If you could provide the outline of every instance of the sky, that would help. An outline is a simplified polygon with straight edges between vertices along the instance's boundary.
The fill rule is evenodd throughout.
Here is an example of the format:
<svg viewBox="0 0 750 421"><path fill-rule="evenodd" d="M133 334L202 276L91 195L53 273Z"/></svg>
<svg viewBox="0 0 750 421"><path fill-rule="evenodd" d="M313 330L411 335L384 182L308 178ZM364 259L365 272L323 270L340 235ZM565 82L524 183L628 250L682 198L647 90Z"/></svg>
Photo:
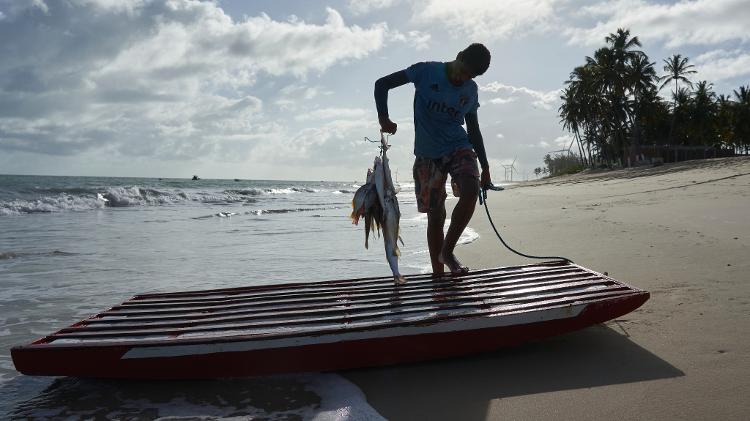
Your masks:
<svg viewBox="0 0 750 421"><path fill-rule="evenodd" d="M174 177L310 180L362 180L378 149L363 137L377 138L379 131L373 97L373 83L380 77L421 61L449 61L471 42L483 42L493 54L490 69L475 80L479 86L479 120L494 181L506 179L505 166L515 161L515 179L531 177L546 153L567 148L571 139L558 122L559 92L572 69L604 44L604 37L621 27L630 29L661 75L664 59L676 53L688 57L698 72L692 80L709 80L720 95L750 84L750 0L694 0L672 1L638 0L333 0L327 1L233 0L211 1L173 0L0 0L0 174ZM408 182L413 162L412 84L389 92L390 115L400 128L390 139L391 168Z"/></svg>

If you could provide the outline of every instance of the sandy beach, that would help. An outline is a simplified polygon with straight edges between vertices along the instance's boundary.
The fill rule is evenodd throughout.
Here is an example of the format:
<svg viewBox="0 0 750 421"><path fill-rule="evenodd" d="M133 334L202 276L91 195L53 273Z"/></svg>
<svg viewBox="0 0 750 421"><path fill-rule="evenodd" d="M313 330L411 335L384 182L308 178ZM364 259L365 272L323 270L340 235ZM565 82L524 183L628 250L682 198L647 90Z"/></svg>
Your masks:
<svg viewBox="0 0 750 421"><path fill-rule="evenodd" d="M525 183L489 196L488 206L498 229L509 244L525 254L566 256L574 262L651 292L651 299L638 310L619 319L578 332L496 352L462 358L393 367L350 371L343 374L363 390L369 403L389 420L562 420L665 420L670 419L720 420L747 419L750 408L750 268L750 157L698 161L579 175ZM470 225L482 238L457 250L459 258L474 269L530 263L527 259L512 254L500 244L488 223L483 208L478 208Z"/></svg>

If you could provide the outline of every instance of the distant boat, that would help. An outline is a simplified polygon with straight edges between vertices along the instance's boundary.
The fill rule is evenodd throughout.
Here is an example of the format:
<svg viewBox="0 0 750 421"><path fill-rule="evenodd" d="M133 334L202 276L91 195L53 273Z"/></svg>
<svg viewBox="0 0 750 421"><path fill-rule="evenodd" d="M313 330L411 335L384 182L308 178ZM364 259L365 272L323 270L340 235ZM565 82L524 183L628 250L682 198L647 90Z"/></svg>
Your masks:
<svg viewBox="0 0 750 421"><path fill-rule="evenodd" d="M236 182L241 181L240 179L236 179L235 177L234 181Z"/></svg>
<svg viewBox="0 0 750 421"><path fill-rule="evenodd" d="M193 175L192 180L200 180L200 179L197 175Z"/></svg>

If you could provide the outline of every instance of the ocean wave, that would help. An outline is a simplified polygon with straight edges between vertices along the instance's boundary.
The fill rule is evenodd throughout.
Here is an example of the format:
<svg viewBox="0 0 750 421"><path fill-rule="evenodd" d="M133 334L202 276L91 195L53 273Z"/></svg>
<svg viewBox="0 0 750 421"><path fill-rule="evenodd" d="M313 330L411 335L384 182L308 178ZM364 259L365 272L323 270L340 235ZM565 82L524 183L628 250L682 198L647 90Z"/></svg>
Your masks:
<svg viewBox="0 0 750 421"><path fill-rule="evenodd" d="M156 205L173 203L189 199L188 195L181 191L162 191L152 188L144 188L135 186L129 187L113 187L107 188L106 192L97 194L97 198L105 203L105 206L112 207L122 207L148 205Z"/></svg>
<svg viewBox="0 0 750 421"><path fill-rule="evenodd" d="M0 260L7 260L26 257L46 257L69 256L75 256L79 253L66 252L58 250L52 250L54 251L34 252L0 252Z"/></svg>
<svg viewBox="0 0 750 421"><path fill-rule="evenodd" d="M231 195L250 196L256 196L260 195L264 193L264 189L250 188L248 189L235 189L225 190L224 192Z"/></svg>
<svg viewBox="0 0 750 421"><path fill-rule="evenodd" d="M27 200L19 199L2 202L0 202L0 215L6 216L13 215L44 213L49 213L65 211L77 211L99 209L105 207L105 202L99 199L95 196L73 196L66 194L62 194L57 196L48 196L33 200Z"/></svg>
<svg viewBox="0 0 750 421"><path fill-rule="evenodd" d="M217 217L222 218L230 218L231 216L238 215L238 213L234 212L229 212L224 211L214 214L201 216L197 217L193 217L192 219L205 219Z"/></svg>
<svg viewBox="0 0 750 421"><path fill-rule="evenodd" d="M272 187L252 187L215 190L178 189L134 185L128 186L93 187L59 187L24 189L6 192L0 198L0 216L71 211L80 211L93 210L111 207L131 207L173 205L184 203L201 203L218 205L247 204L256 203L263 196L269 196L316 193L336 195L353 193L345 189L320 190L306 186Z"/></svg>
<svg viewBox="0 0 750 421"><path fill-rule="evenodd" d="M251 211L245 212L245 214L250 215L278 214L298 212L315 211L335 209L341 209L349 207L347 206L333 206L329 207L305 208L292 208L270 209L259 209Z"/></svg>
<svg viewBox="0 0 750 421"><path fill-rule="evenodd" d="M457 245L464 245L469 244L475 241L480 238L480 235L473 229L469 227L466 227L461 235L458 240Z"/></svg>

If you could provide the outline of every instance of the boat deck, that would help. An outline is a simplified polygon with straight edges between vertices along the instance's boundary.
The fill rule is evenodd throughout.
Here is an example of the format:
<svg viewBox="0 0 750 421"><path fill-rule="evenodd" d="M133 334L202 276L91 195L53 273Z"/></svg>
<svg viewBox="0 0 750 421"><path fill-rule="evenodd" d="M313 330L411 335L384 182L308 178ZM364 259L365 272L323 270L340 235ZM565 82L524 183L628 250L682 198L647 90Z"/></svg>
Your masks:
<svg viewBox="0 0 750 421"><path fill-rule="evenodd" d="M648 299L648 293L586 268L568 262L548 262L539 264L472 271L466 275L440 280L433 279L428 275L407 275L408 283L395 287L390 276L346 280L282 284L188 292L145 294L137 295L123 303L33 342L24 348L91 347L114 345L134 345L151 346L180 343L200 343L231 340L263 340L343 334L401 327L434 327L445 322L470 319L475 320L569 308L589 303L638 295Z"/></svg>

